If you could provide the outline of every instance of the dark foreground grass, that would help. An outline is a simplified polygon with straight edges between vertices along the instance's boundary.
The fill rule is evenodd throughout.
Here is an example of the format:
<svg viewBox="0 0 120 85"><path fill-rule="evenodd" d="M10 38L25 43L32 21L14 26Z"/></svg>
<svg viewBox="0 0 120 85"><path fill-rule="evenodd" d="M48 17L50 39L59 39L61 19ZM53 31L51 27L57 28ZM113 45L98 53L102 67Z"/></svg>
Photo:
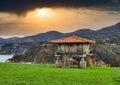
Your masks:
<svg viewBox="0 0 120 85"><path fill-rule="evenodd" d="M36 65L30 64L32 65L22 64L14 64L0 63L0 85L120 85L120 68L113 68L105 67L107 68L94 67L90 67L85 69L75 68L56 68L52 65L45 65L39 64L41 65Z"/></svg>

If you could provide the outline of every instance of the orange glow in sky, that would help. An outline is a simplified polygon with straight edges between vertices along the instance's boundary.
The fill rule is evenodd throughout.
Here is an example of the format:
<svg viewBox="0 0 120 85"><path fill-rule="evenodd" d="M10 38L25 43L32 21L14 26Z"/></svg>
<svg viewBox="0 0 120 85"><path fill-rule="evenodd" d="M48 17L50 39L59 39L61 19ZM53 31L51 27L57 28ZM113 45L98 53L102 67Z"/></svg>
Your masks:
<svg viewBox="0 0 120 85"><path fill-rule="evenodd" d="M64 33L74 31L80 29L84 29L86 28L94 30L101 29L103 27L109 26L118 22L119 22L120 18L120 14L118 13L114 14L114 13L111 14L104 11L85 9L81 8L77 9L71 8L67 9L63 8L37 8L33 10L27 12L26 16L18 16L14 14L6 13L0 13L0 29L1 27L0 34L3 36L1 37L22 36L33 35L39 33L41 33L53 30L59 31ZM8 32L6 36L6 31L9 31L9 34Z"/></svg>
<svg viewBox="0 0 120 85"><path fill-rule="evenodd" d="M81 26L87 23L87 21L88 23L90 19L86 17L90 17L89 16L82 13L79 16L78 14L80 13L78 13L73 10L72 11L68 9L66 12L66 9L61 8L57 9L45 8L41 8L43 9L36 9L33 11L28 12L26 16L23 20L24 22L28 23L32 26L35 27L37 32L41 31L41 29L43 33L44 32L51 30L57 30L63 32L71 31L77 29Z"/></svg>

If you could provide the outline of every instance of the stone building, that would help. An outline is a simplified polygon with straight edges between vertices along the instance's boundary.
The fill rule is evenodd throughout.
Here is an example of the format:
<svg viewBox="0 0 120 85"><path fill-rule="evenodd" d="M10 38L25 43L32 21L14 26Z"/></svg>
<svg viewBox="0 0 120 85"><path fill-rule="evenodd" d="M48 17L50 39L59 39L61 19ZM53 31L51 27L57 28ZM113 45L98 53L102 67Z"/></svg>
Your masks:
<svg viewBox="0 0 120 85"><path fill-rule="evenodd" d="M75 35L71 36L58 39L52 40L51 43L55 44L56 48L54 49L56 49L55 54L56 60L55 65L56 63L56 67L77 67L86 68L87 65L91 65L91 61L90 57L91 53L90 55L90 50L89 48L91 44L95 43L95 41L93 40L91 40L75 36Z"/></svg>

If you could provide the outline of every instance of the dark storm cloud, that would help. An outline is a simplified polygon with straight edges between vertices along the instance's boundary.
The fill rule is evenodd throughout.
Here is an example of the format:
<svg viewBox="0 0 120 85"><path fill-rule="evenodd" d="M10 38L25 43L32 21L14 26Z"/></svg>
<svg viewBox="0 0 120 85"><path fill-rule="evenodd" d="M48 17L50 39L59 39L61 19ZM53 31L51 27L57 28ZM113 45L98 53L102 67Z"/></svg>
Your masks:
<svg viewBox="0 0 120 85"><path fill-rule="evenodd" d="M30 10L37 8L48 7L63 7L67 8L68 7L77 8L81 7L90 8L88 7L98 8L106 10L120 11L120 0L0 0L0 12L9 12L19 14L23 14Z"/></svg>

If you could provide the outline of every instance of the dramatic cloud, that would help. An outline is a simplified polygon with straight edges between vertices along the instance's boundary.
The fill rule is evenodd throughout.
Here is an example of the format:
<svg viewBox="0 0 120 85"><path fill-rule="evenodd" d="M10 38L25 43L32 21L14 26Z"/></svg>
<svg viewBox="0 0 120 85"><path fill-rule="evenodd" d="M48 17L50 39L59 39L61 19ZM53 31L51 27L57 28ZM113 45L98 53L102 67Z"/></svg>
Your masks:
<svg viewBox="0 0 120 85"><path fill-rule="evenodd" d="M30 10L32 10L36 8L49 7L66 7L64 8L68 7L71 8L69 7L76 8L83 7L87 8L85 7L90 8L98 8L102 10L102 9L110 11L120 11L120 0L0 0L0 12L7 12L19 14L23 14L29 11Z"/></svg>
<svg viewBox="0 0 120 85"><path fill-rule="evenodd" d="M8 38L9 37L13 37L17 36L18 37L31 35L39 33L41 33L52 30L56 30L62 32L69 32L80 29L89 28L95 30L101 29L101 28L115 24L119 22L120 22L120 0L0 0L0 37Z"/></svg>

